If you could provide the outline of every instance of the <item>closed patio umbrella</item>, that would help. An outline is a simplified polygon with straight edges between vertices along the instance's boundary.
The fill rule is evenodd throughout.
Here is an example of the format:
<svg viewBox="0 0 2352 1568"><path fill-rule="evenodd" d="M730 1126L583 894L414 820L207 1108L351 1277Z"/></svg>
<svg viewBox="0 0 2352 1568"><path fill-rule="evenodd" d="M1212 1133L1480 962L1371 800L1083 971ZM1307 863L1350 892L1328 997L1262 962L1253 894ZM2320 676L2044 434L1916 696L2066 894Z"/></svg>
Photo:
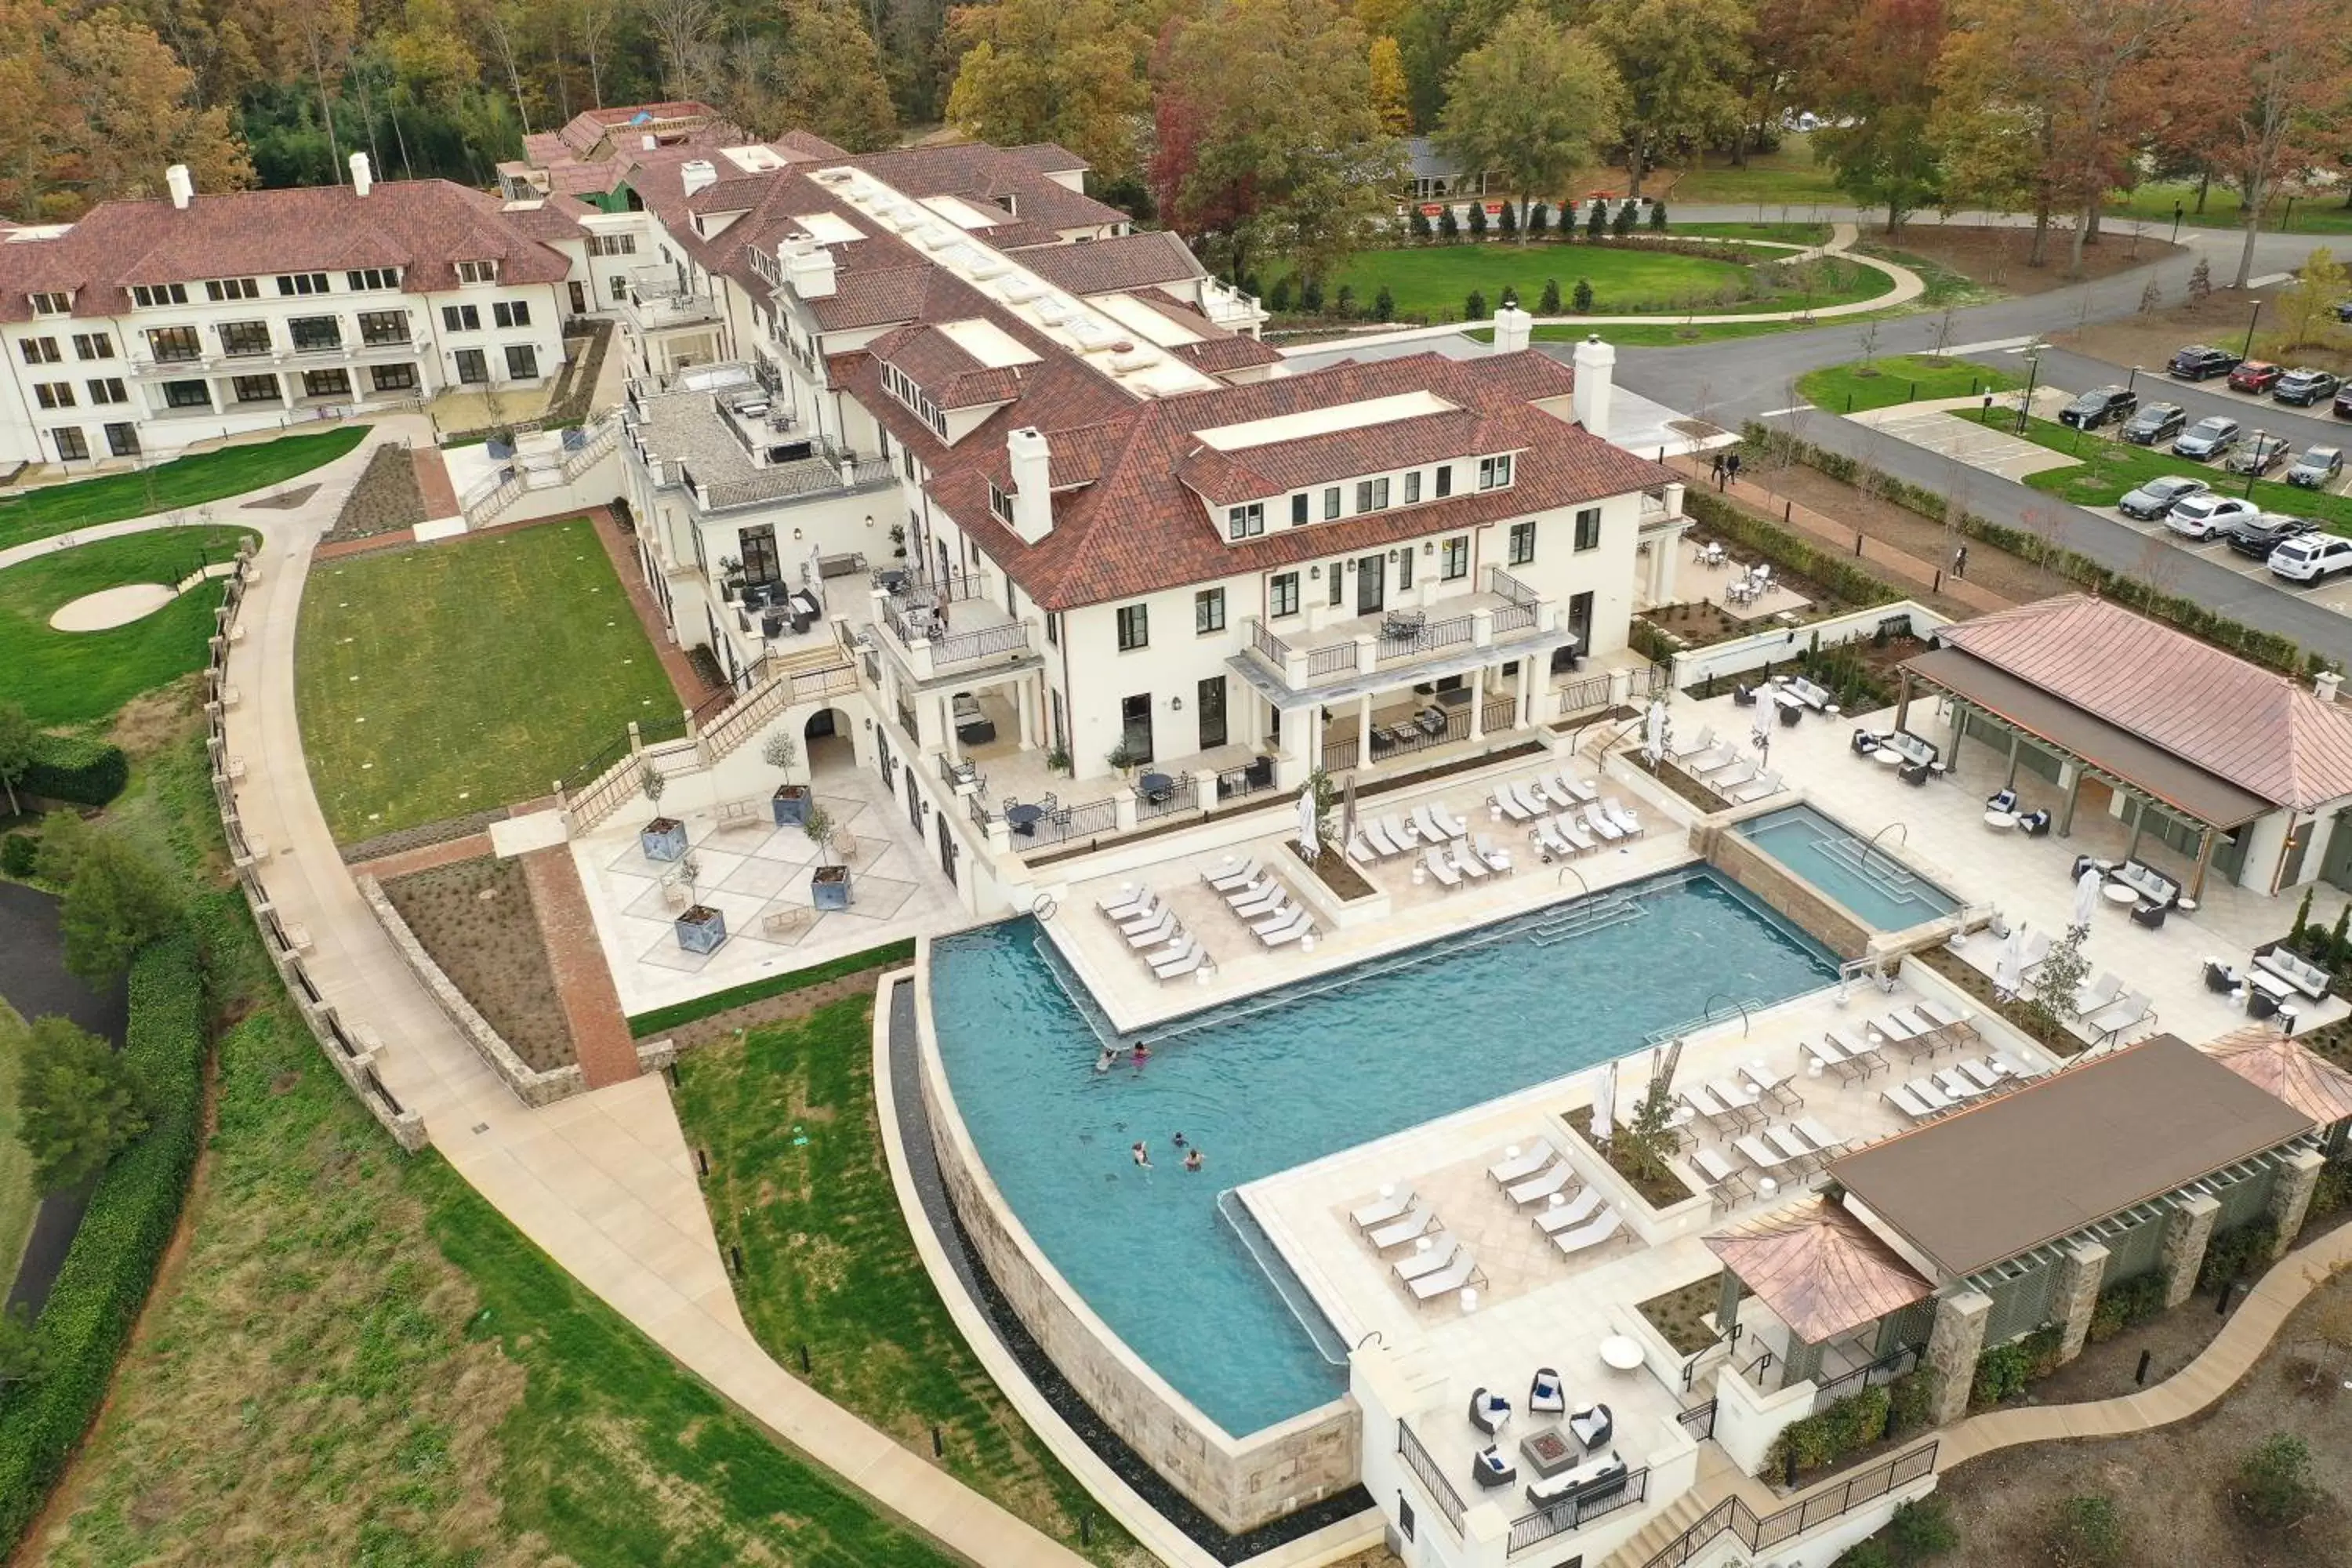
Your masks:
<svg viewBox="0 0 2352 1568"><path fill-rule="evenodd" d="M1644 726L1643 754L1654 768L1663 757L1666 740L1666 711L1663 701L1653 700L1646 710Z"/></svg>
<svg viewBox="0 0 2352 1568"><path fill-rule="evenodd" d="M2020 921L2013 927L1996 961L1993 978L1996 991L2006 995L2015 995L2021 990L2026 933L2024 922Z"/></svg>
<svg viewBox="0 0 2352 1568"><path fill-rule="evenodd" d="M1310 781L1302 787L1298 801L1298 843L1304 858L1311 863L1319 858L1320 846L1317 816L1314 784Z"/></svg>
<svg viewBox="0 0 2352 1568"><path fill-rule="evenodd" d="M1768 695L1759 695L1751 725L1752 741L1759 750L1769 750L1773 715L1777 705Z"/></svg>
<svg viewBox="0 0 2352 1568"><path fill-rule="evenodd" d="M1613 1133L1614 1114L1618 1088L1619 1059L1612 1057L1603 1068L1593 1108L1591 1128L1592 1139L1604 1143Z"/></svg>
<svg viewBox="0 0 2352 1568"><path fill-rule="evenodd" d="M2085 868L2076 885L2073 925L2087 931L2093 921L2101 896L2102 879L2097 868Z"/></svg>

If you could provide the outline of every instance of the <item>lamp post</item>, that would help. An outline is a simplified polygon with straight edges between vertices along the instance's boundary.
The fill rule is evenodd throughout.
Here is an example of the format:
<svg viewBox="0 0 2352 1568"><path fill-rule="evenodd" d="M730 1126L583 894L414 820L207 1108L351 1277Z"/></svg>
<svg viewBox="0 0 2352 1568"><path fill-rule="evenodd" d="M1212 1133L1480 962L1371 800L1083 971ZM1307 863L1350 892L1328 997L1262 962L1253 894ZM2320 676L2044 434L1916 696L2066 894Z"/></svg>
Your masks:
<svg viewBox="0 0 2352 1568"><path fill-rule="evenodd" d="M2262 469L2263 450L2266 438L2264 432L2258 428L2254 433L2253 443L2249 459L2250 464L2247 480L2242 499L2251 500L2252 491Z"/></svg>
<svg viewBox="0 0 2352 1568"><path fill-rule="evenodd" d="M2137 375L2141 373L2142 367L2136 364L2129 368L2126 390L2127 396L2131 395L2135 387Z"/></svg>
<svg viewBox="0 0 2352 1568"><path fill-rule="evenodd" d="M2185 209L2182 204L2176 201L2170 241L2177 244L2179 232L2182 222Z"/></svg>
<svg viewBox="0 0 2352 1568"><path fill-rule="evenodd" d="M2286 196L2284 209L2280 226L2281 232L2291 232L2292 211L2296 198L2294 195L2291 194Z"/></svg>
<svg viewBox="0 0 2352 1568"><path fill-rule="evenodd" d="M2257 299L2252 304L2243 350L2241 356L2241 361L2251 356L2252 343L2263 302Z"/></svg>
<svg viewBox="0 0 2352 1568"><path fill-rule="evenodd" d="M2015 432L2021 435L2026 430L2032 397L2035 387L2042 346L2038 342L2027 350L2025 357L2029 365L2029 381L2021 398L2015 427Z"/></svg>

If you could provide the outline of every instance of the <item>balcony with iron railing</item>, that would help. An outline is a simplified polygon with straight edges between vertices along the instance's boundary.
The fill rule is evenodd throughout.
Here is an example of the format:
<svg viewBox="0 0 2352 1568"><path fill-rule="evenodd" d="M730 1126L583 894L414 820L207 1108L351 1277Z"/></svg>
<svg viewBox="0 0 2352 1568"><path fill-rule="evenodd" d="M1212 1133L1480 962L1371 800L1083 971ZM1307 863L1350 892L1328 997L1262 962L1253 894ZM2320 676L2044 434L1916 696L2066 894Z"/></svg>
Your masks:
<svg viewBox="0 0 2352 1568"><path fill-rule="evenodd" d="M980 572L950 573L932 581L893 571L876 574L872 596L875 622L885 634L879 640L910 678L920 685L939 676L968 677L997 668L1027 665L1033 658L1033 622L1012 616L987 595L989 574Z"/></svg>
<svg viewBox="0 0 2352 1568"><path fill-rule="evenodd" d="M717 321L719 317L719 304L713 297L681 281L672 269L657 267L639 269L631 274L622 300L623 311L631 325L640 332L664 331Z"/></svg>
<svg viewBox="0 0 2352 1568"><path fill-rule="evenodd" d="M799 428L790 409L773 402L749 366L697 366L692 376L671 377L672 390L652 377L628 382L624 412L628 451L656 488L683 488L703 513L855 493L896 484L897 468L878 454L859 454L826 437Z"/></svg>
<svg viewBox="0 0 2352 1568"><path fill-rule="evenodd" d="M1439 593L1427 605L1395 606L1307 628L1303 617L1280 630L1255 616L1248 622L1248 652L1241 658L1290 693L1333 695L1424 679L1433 665L1463 666L1517 657L1528 645L1562 640L1556 606L1500 568L1489 566L1475 591Z"/></svg>

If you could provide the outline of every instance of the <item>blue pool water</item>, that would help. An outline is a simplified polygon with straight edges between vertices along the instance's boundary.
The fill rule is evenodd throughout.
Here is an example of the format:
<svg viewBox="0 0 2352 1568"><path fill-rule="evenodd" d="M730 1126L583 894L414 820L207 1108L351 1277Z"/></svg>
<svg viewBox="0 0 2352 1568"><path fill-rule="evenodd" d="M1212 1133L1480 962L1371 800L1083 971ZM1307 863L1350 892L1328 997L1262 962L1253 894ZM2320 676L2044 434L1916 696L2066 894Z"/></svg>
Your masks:
<svg viewBox="0 0 2352 1568"><path fill-rule="evenodd" d="M1835 979L1832 955L1709 871L1696 868L1477 930L1210 1015L1204 1026L1163 1029L1148 1063L1096 1075L1097 1024L1075 1006L1029 918L936 942L930 989L943 1063L961 1116L1001 1190L1044 1253L1124 1342L1228 1433L1244 1434L1328 1402L1345 1382L1219 1210L1220 1193L1269 1174L1642 1047L1646 1038L1731 1002L1773 1004ZM1204 1152L1206 1170L1189 1174L1171 1140L1180 1131ZM1129 1148L1147 1139L1154 1166L1138 1169ZM1102 918L1074 905L1060 919Z"/></svg>
<svg viewBox="0 0 2352 1568"><path fill-rule="evenodd" d="M1889 849L1873 848L1843 824L1808 805L1799 805L1747 821L1737 831L1874 928L1882 931L1899 931L1949 913L1960 906L1948 890L1906 868Z"/></svg>

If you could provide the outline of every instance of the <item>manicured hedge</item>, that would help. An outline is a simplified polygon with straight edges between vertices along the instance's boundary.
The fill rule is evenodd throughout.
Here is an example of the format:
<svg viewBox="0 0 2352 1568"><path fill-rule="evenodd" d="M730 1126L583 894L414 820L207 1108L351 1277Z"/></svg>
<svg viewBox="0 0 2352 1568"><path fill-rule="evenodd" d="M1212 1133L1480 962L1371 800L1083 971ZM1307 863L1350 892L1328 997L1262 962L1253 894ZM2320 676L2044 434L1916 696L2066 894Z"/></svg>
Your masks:
<svg viewBox="0 0 2352 1568"><path fill-rule="evenodd" d="M2109 568L2075 552L2050 543L2035 534L1967 512L1958 521L1963 534L2034 563L2115 602L2288 676L2317 672L2326 663L2317 654L2307 656L2292 639L2259 629L2218 614L2190 598L2167 593L2145 580ZM1743 442L1756 451L1784 457L1850 484L1870 477L1877 494L1937 522L1946 517L1948 499L1933 490L1875 470L1855 459L1769 428L1751 419L1743 427Z"/></svg>
<svg viewBox="0 0 2352 1568"><path fill-rule="evenodd" d="M183 931L151 945L134 961L129 977L130 1013L124 1054L145 1088L153 1124L141 1141L118 1157L101 1176L37 1328L47 1370L41 1380L11 1387L0 1400L0 1554L12 1549L38 1511L73 1450L100 1409L123 1347L174 1230L201 1142L204 1064L207 1049L201 965L195 938Z"/></svg>
<svg viewBox="0 0 2352 1568"><path fill-rule="evenodd" d="M793 973L772 976L689 1001L632 1016L629 1021L634 1037L642 1039L655 1037L719 1012L812 986L835 978L869 969L901 965L912 960L916 944L910 940L888 943Z"/></svg>
<svg viewBox="0 0 2352 1568"><path fill-rule="evenodd" d="M126 754L113 743L76 736L36 733L30 766L16 786L19 793L57 802L98 806L110 803L126 787L129 769Z"/></svg>

